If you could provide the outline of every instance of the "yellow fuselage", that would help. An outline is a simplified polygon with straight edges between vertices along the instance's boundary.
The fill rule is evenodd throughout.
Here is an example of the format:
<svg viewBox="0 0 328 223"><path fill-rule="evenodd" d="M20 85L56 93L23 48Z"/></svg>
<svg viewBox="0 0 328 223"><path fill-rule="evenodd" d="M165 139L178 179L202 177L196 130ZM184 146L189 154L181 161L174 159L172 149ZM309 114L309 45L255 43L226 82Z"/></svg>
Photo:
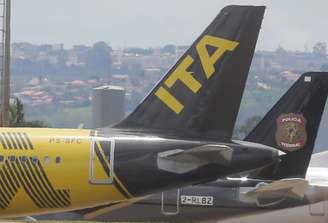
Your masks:
<svg viewBox="0 0 328 223"><path fill-rule="evenodd" d="M94 183L90 182L91 150L92 141L96 141L97 137L89 130L58 129L0 128L0 217L5 218L54 212L65 211L109 203L126 199L126 197L112 184L102 183ZM107 177L98 159L94 158L92 165L93 177L99 179L106 179Z"/></svg>

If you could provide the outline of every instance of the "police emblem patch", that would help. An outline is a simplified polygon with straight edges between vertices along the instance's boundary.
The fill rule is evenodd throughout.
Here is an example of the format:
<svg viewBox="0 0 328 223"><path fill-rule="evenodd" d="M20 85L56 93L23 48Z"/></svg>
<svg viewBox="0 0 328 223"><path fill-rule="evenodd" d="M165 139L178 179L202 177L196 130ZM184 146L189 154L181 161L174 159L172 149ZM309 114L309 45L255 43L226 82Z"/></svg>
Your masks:
<svg viewBox="0 0 328 223"><path fill-rule="evenodd" d="M298 150L304 147L306 143L307 139L306 126L306 120L303 115L291 113L287 114L282 114L278 117L276 121L277 125L276 136L275 135L277 145L282 149L291 152Z"/></svg>

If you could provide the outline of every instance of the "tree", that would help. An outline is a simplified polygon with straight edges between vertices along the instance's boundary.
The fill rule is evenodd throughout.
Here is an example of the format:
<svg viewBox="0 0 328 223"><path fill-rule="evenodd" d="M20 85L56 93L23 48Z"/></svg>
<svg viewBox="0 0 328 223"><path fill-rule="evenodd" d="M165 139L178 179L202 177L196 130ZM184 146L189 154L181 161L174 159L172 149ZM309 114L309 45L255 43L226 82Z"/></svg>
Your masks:
<svg viewBox="0 0 328 223"><path fill-rule="evenodd" d="M323 72L328 72L328 63L324 63L324 65L323 63L320 70Z"/></svg>
<svg viewBox="0 0 328 223"><path fill-rule="evenodd" d="M280 44L276 50L276 53L280 55L286 55L288 53Z"/></svg>
<svg viewBox="0 0 328 223"><path fill-rule="evenodd" d="M108 77L110 74L112 61L111 58L111 53L112 49L104 42L98 42L93 45L91 49L89 49L87 54L86 63L87 68L91 75L95 75L99 77Z"/></svg>
<svg viewBox="0 0 328 223"><path fill-rule="evenodd" d="M153 49L149 48L147 49L141 48L132 47L124 49L124 53L136 54L143 55L149 55L153 53Z"/></svg>
<svg viewBox="0 0 328 223"><path fill-rule="evenodd" d="M163 53L175 54L176 53L176 49L177 47L175 45L171 44L167 45L165 45L161 50L162 54Z"/></svg>
<svg viewBox="0 0 328 223"><path fill-rule="evenodd" d="M325 58L327 54L327 46L326 42L318 42L314 45L313 49L313 53L314 55L319 57L323 57Z"/></svg>
<svg viewBox="0 0 328 223"><path fill-rule="evenodd" d="M44 122L39 120L27 121L25 120L24 115L24 107L20 99L16 98L15 98L13 103L10 106L9 123L10 127L43 127L41 128L48 127L48 125Z"/></svg>
<svg viewBox="0 0 328 223"><path fill-rule="evenodd" d="M21 123L25 121L24 118L24 110L22 102L17 98L15 98L14 103L10 105L10 109L9 120L10 126L15 126L19 123Z"/></svg>
<svg viewBox="0 0 328 223"><path fill-rule="evenodd" d="M261 120L263 118L260 116L255 116L248 118L243 124L237 127L234 134L236 138L242 139L248 135L255 127Z"/></svg>

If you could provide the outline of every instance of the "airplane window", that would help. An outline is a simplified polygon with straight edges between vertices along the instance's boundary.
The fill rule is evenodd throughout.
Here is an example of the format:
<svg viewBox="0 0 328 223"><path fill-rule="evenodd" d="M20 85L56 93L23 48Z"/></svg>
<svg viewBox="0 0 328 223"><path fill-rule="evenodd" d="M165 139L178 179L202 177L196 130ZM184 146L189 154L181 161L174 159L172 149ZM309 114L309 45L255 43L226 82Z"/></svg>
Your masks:
<svg viewBox="0 0 328 223"><path fill-rule="evenodd" d="M56 164L62 163L61 162L61 157L57 156L55 160Z"/></svg>
<svg viewBox="0 0 328 223"><path fill-rule="evenodd" d="M39 157L36 156L32 157L32 162L33 164L37 164L38 162L38 158Z"/></svg>
<svg viewBox="0 0 328 223"><path fill-rule="evenodd" d="M9 156L9 160L12 162L15 162L16 158L15 156Z"/></svg>
<svg viewBox="0 0 328 223"><path fill-rule="evenodd" d="M4 156L0 155L0 162L3 162L4 160Z"/></svg>
<svg viewBox="0 0 328 223"><path fill-rule="evenodd" d="M45 156L44 158L44 162L45 164L49 164L50 162L50 157L49 156Z"/></svg>
<svg viewBox="0 0 328 223"><path fill-rule="evenodd" d="M29 159L25 156L22 156L21 159L22 162L27 162L28 160Z"/></svg>

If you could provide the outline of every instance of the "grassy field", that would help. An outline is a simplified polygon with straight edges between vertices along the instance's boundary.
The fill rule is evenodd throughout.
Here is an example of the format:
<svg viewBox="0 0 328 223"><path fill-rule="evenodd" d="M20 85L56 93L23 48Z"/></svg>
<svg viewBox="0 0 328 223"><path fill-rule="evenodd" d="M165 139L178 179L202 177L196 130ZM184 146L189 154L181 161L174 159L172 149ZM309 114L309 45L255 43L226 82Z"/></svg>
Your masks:
<svg viewBox="0 0 328 223"><path fill-rule="evenodd" d="M91 110L91 106L86 106L88 107L66 108L62 108L55 112L51 112L44 114L29 113L28 111L26 114L26 119L29 120L42 120L49 124L51 128L52 127L57 128L55 127L62 128L76 128L82 123L84 124L84 128L91 128L92 123Z"/></svg>

